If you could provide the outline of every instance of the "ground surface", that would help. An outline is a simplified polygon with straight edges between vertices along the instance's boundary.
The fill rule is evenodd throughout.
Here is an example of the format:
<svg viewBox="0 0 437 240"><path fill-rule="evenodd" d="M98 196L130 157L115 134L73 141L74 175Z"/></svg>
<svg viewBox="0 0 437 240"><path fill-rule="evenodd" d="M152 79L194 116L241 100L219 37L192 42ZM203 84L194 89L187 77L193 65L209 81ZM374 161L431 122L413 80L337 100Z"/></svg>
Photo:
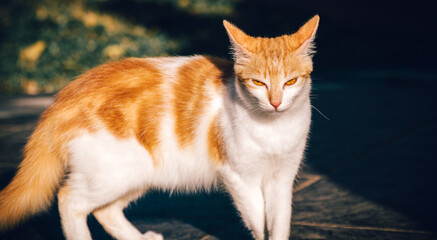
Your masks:
<svg viewBox="0 0 437 240"><path fill-rule="evenodd" d="M383 71L365 70L316 73L314 77L313 104L331 120L326 119L314 110L312 132L306 160L295 188L291 239L437 239L437 228L435 223L437 182L435 176L437 164L436 157L437 116L435 94L437 76L433 73L416 71L387 70ZM221 193L190 195L171 195L152 192L126 211L128 217L141 231L152 230L163 233L166 239L250 239L236 214L229 198ZM0 97L0 184L2 188L9 182L21 158L22 147L35 125L39 115L51 102L51 96ZM55 203L48 212L32 218L14 230L0 235L0 239L63 239ZM111 239L94 219L90 218L89 223L94 239Z"/></svg>

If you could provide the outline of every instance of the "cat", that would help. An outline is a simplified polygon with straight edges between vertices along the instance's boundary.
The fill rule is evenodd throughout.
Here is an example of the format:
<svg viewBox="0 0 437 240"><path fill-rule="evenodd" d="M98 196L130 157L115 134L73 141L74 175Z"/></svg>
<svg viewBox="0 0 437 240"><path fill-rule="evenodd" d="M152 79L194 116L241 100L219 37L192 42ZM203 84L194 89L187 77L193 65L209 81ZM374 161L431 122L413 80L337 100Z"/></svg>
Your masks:
<svg viewBox="0 0 437 240"><path fill-rule="evenodd" d="M281 240L288 239L290 234L293 183L303 157L311 120L311 107L310 100L312 61L315 34L319 23L319 16L315 15L295 33L274 38L251 37L224 19L223 23L233 48L233 61L208 56L132 58L102 65L88 71L62 89L57 95L55 101L42 115L37 126L25 147L23 160L16 175L8 186L0 192L0 229L4 230L47 208L57 194L62 227L66 239L91 240L86 218L91 212L110 235L117 239L143 239L156 240L163 239L163 235L150 231L141 234L124 216L123 209L151 189L192 192L222 188L228 191L246 226L256 240L270 239Z"/></svg>

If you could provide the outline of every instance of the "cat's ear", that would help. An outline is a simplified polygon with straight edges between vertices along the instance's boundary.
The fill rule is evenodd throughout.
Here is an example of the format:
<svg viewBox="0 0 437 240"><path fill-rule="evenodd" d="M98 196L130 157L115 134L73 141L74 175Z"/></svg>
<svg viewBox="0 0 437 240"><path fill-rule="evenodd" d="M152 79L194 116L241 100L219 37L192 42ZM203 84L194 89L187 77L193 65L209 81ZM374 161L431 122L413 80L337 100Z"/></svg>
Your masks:
<svg viewBox="0 0 437 240"><path fill-rule="evenodd" d="M294 39L292 40L297 41L297 46L298 46L296 51L300 54L304 54L309 55L313 53L314 45L314 41L317 29L319 24L320 18L318 15L316 15L313 17L300 28L297 32L292 35Z"/></svg>
<svg viewBox="0 0 437 240"><path fill-rule="evenodd" d="M223 19L223 23L226 30L230 39L230 41L232 45L233 53L235 58L247 57L253 51L250 46L254 44L255 38L252 37L246 34L241 30L227 21Z"/></svg>

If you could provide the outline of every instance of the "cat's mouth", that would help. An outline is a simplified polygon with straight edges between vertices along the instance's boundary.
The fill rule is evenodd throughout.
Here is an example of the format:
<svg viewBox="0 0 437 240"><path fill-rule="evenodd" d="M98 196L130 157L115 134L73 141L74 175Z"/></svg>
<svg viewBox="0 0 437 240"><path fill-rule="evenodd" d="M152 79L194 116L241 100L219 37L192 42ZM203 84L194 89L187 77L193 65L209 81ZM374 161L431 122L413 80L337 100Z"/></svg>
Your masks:
<svg viewBox="0 0 437 240"><path fill-rule="evenodd" d="M273 108L272 108L265 109L266 112L270 114L279 114L284 112L284 110L285 112L287 108L279 108L275 109Z"/></svg>
<svg viewBox="0 0 437 240"><path fill-rule="evenodd" d="M271 111L273 112L271 113L278 113L278 114L283 112L287 109L276 109Z"/></svg>

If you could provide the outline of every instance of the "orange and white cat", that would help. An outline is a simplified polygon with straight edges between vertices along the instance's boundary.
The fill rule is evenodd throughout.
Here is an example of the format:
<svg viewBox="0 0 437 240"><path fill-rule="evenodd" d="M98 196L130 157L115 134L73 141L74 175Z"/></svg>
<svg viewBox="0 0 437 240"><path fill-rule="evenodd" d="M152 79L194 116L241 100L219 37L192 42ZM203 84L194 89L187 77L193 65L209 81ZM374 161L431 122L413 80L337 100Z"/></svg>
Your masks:
<svg viewBox="0 0 437 240"><path fill-rule="evenodd" d="M105 229L116 239L138 240L143 239L163 239L162 235L150 231L142 234L124 217L122 209L151 189L194 192L222 186L229 192L248 229L256 240L272 239L280 240L289 239L292 202L292 187L302 159L310 126L311 112L310 98L313 42L320 18L316 15L295 33L274 38L251 37L225 20L224 25L230 38L234 52L234 62L207 56L144 58L131 58L99 66L83 74L57 94L55 102L44 113L25 147L24 158L16 175L8 186L0 192L0 228L5 229L48 207L57 191L62 225L65 237L69 239L91 240L86 218L91 212Z"/></svg>

